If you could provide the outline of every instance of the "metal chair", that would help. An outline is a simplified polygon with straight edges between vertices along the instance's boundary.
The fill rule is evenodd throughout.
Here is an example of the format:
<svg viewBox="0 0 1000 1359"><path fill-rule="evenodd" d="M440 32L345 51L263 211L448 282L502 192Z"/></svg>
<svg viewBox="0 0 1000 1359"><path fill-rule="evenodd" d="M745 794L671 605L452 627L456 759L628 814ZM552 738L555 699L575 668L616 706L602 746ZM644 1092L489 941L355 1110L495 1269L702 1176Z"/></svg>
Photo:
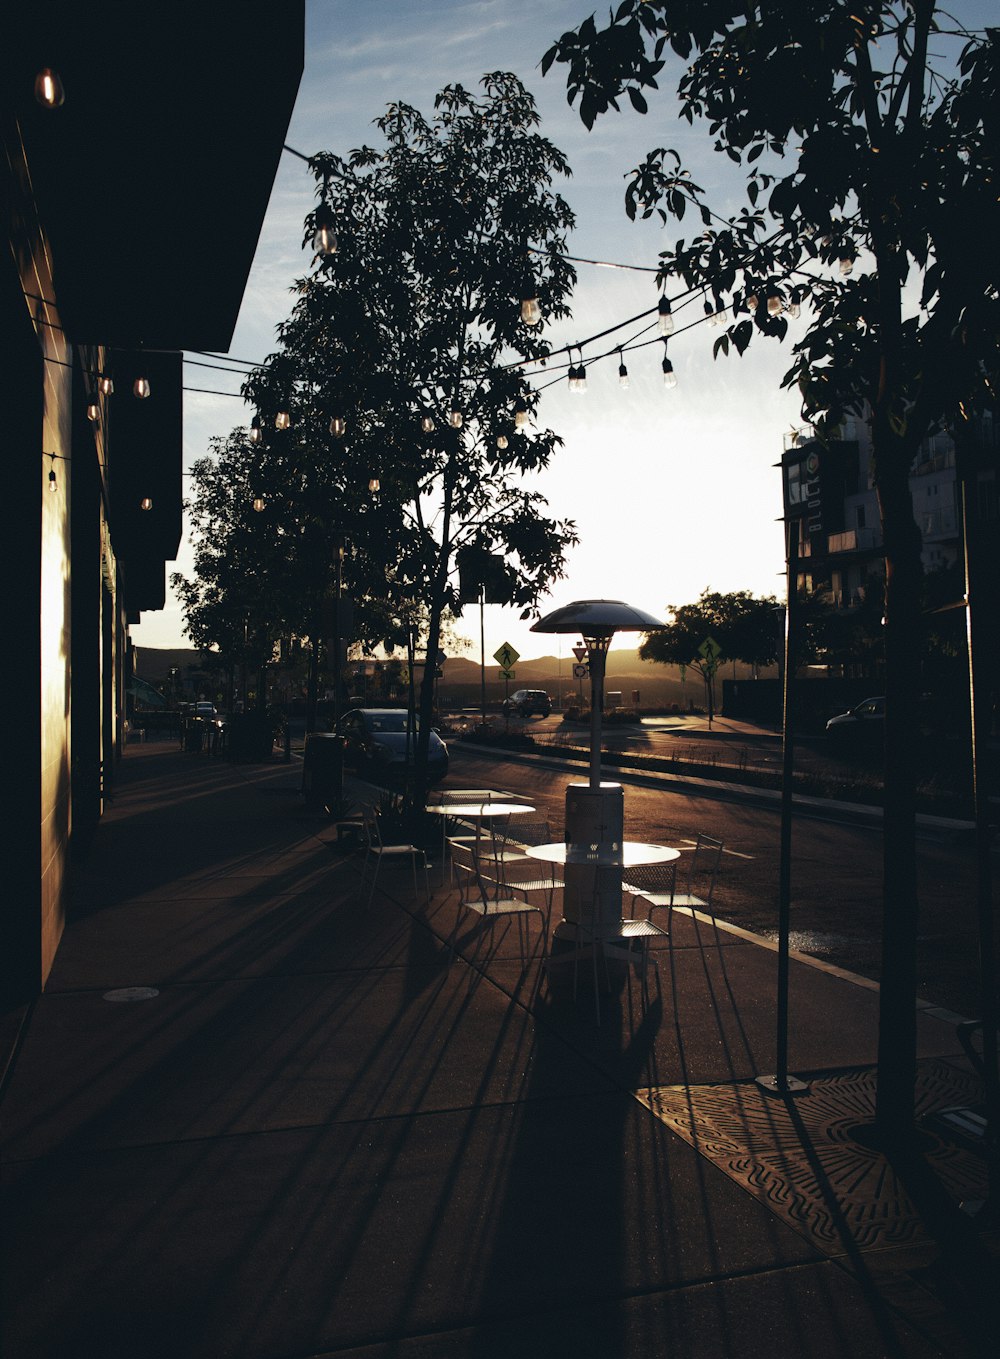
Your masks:
<svg viewBox="0 0 1000 1359"><path fill-rule="evenodd" d="M577 923L577 948L574 955L573 995L575 1001L577 996L579 961L581 954L589 943L592 961L597 1026L601 1024L598 952L604 965L606 984L610 990L610 978L608 974L606 946L617 956L622 956L629 967L628 978L629 990L631 995L631 971L633 947L638 944L640 949L642 996L644 1004L648 998L648 970L651 941L657 938L669 938L669 932L647 919L622 918L609 920L598 918L599 899L595 877L595 890L588 909ZM659 991L660 983L658 960L654 959Z"/></svg>
<svg viewBox="0 0 1000 1359"><path fill-rule="evenodd" d="M453 853L452 865L459 882L459 906L479 915L480 925L473 960L477 957L486 928L494 925L500 920L517 920L520 955L523 967L526 961L526 946L527 938L526 917L531 913L538 913L542 927L541 933L543 957L546 949L545 915L540 907L524 899L502 894L505 888L499 881L485 876L474 850L467 846L458 846ZM449 941L449 963L453 960L458 929L463 914L460 908Z"/></svg>
<svg viewBox="0 0 1000 1359"><path fill-rule="evenodd" d="M622 885L623 893L630 897L630 916L634 917L636 904L640 900L649 903L647 918L651 907L669 907L674 904L676 885L676 861L667 863L644 865L639 865L629 869L629 881L623 881Z"/></svg>
<svg viewBox="0 0 1000 1359"><path fill-rule="evenodd" d="M724 846L724 841L702 834L698 834L690 862L684 891L675 891L670 905L704 910L710 914L716 876ZM655 903L650 910L660 907L664 903ZM695 893L696 886L704 896Z"/></svg>
<svg viewBox="0 0 1000 1359"><path fill-rule="evenodd" d="M368 804L364 809L363 822L366 845L365 858L362 867L361 885L363 890L370 864L372 868L372 877L366 901L366 907L372 901L380 867L384 860L397 861L408 857L412 866L414 897L419 894L417 871L418 857L424 870L425 886L425 901L429 904L431 895L428 864L425 851L419 847L408 843L388 844L383 842L379 817L374 807Z"/></svg>

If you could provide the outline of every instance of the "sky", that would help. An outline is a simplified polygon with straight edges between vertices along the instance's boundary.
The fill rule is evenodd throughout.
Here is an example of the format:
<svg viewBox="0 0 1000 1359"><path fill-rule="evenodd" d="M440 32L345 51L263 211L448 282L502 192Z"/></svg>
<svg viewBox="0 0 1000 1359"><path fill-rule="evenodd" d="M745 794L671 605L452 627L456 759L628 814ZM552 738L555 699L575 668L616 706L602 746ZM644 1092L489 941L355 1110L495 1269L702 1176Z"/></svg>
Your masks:
<svg viewBox="0 0 1000 1359"><path fill-rule="evenodd" d="M669 342L678 385L664 388L657 344L627 356L631 387L622 391L612 359L589 367L586 393L570 393L564 380L545 391L535 420L565 441L534 486L546 496L552 517L574 519L580 541L568 558L567 571L539 606L542 613L581 598L621 599L663 619L671 606L693 602L704 589L784 594L780 460L785 433L802 424L797 395L779 388L795 336L793 322L784 345L756 340L743 357L711 359L716 330L703 324ZM707 129L679 121L674 94L681 63L668 63L646 114L609 112L589 132L566 100L565 66L554 65L543 79L540 58L555 39L593 12L586 0L306 0L305 70L286 142L307 156L326 149L344 155L363 143L379 144L373 122L391 101L406 101L430 115L435 94L448 83L474 88L486 70L512 70L535 97L541 117L540 132L566 154L574 175L558 187L577 215L567 250L574 256L649 268L678 235L692 237L696 224L629 221L623 208L627 173L656 145L676 147L715 210L723 214L742 206L742 180L726 158L713 152ZM303 219L315 202L315 183L304 162L287 152L282 157L231 347L232 357L257 363L276 350L275 328L292 308L291 285L310 265L301 245ZM574 344L657 304L654 274L578 264L571 319L545 328L551 347ZM254 413L237 398L185 392L185 468ZM575 639L534 634L516 611L488 605L484 618L486 656L508 641L524 658L566 653ZM167 605L130 629L137 647L186 647L181 608L169 591ZM185 363L185 385L238 393L239 377ZM969 22L996 20L996 0L961 0L949 7ZM479 657L479 610L466 610L457 627ZM184 542L175 569L191 573L186 524ZM677 317L678 328L701 309L698 303Z"/></svg>

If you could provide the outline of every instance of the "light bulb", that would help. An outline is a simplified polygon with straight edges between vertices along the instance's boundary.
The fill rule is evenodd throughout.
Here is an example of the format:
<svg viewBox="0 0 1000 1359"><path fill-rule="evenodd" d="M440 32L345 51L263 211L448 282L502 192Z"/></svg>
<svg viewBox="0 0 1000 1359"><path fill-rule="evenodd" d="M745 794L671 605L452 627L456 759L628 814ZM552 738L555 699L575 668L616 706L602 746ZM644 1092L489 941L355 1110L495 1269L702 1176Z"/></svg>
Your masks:
<svg viewBox="0 0 1000 1359"><path fill-rule="evenodd" d="M380 490L380 481L378 477L373 477L369 479L368 487L369 491L374 494L378 493Z"/></svg>
<svg viewBox="0 0 1000 1359"><path fill-rule="evenodd" d="M257 514L263 512L265 508L265 499L261 496L257 496L253 498L252 507Z"/></svg>
<svg viewBox="0 0 1000 1359"><path fill-rule="evenodd" d="M841 276L846 276L852 273L854 265L854 257L851 255L846 255L839 258L839 267Z"/></svg>
<svg viewBox="0 0 1000 1359"><path fill-rule="evenodd" d="M57 481L54 469L51 469L48 475L49 490L53 493L57 491Z"/></svg>
<svg viewBox="0 0 1000 1359"><path fill-rule="evenodd" d="M452 410L449 416L449 423L454 428L461 428L463 424L463 416L461 412L457 410Z"/></svg>
<svg viewBox="0 0 1000 1359"><path fill-rule="evenodd" d="M500 450L505 450L508 446L508 439L506 435L501 434L496 437L496 447Z"/></svg>
<svg viewBox="0 0 1000 1359"><path fill-rule="evenodd" d="M101 393L106 396L113 394L114 388L114 384L110 375L106 374L102 374L99 379L98 385Z"/></svg>
<svg viewBox="0 0 1000 1359"><path fill-rule="evenodd" d="M671 360L665 357L662 362L663 381L666 388L674 388L677 384L677 380Z"/></svg>
<svg viewBox="0 0 1000 1359"><path fill-rule="evenodd" d="M263 436L259 417L255 415L252 419L249 435L250 442L256 445L262 442Z"/></svg>
<svg viewBox="0 0 1000 1359"><path fill-rule="evenodd" d="M133 384L133 394L138 399L145 399L149 397L151 393L150 383L146 377L141 376L136 378Z"/></svg>
<svg viewBox="0 0 1000 1359"><path fill-rule="evenodd" d="M65 101L65 91L59 74L51 68L45 67L40 70L36 76L34 84L34 91L37 102L45 108L59 108Z"/></svg>
<svg viewBox="0 0 1000 1359"><path fill-rule="evenodd" d="M100 411L98 399L95 395L90 398L87 407L87 418L93 423L98 423L100 416Z"/></svg>
<svg viewBox="0 0 1000 1359"><path fill-rule="evenodd" d="M787 308L789 316L794 319L800 316L800 304L797 298L793 298L789 303Z"/></svg>
<svg viewBox="0 0 1000 1359"><path fill-rule="evenodd" d="M767 311L769 315L774 316L780 315L782 308L782 301L780 295L775 291L768 293L767 302Z"/></svg>
<svg viewBox="0 0 1000 1359"><path fill-rule="evenodd" d="M623 361L619 367L618 372L619 384L622 389L628 389L630 384L629 374L626 366Z"/></svg>
<svg viewBox="0 0 1000 1359"><path fill-rule="evenodd" d="M337 438L344 437L346 430L346 421L341 417L336 416L330 419L329 430L330 434Z"/></svg>
<svg viewBox="0 0 1000 1359"><path fill-rule="evenodd" d="M148 496L141 499L140 504L140 509L145 512L151 510L152 506L152 499Z"/></svg>
<svg viewBox="0 0 1000 1359"><path fill-rule="evenodd" d="M746 298L746 304L750 312L754 313L758 307L759 299L756 293L749 293Z"/></svg>
<svg viewBox="0 0 1000 1359"><path fill-rule="evenodd" d="M570 390L583 393L587 390L586 369L582 363L574 369L571 369Z"/></svg>
<svg viewBox="0 0 1000 1359"><path fill-rule="evenodd" d="M658 317L659 331L661 335L668 335L672 333L674 329L674 322L669 299L665 295L660 298L658 306Z"/></svg>
<svg viewBox="0 0 1000 1359"><path fill-rule="evenodd" d="M332 211L326 203L320 203L317 208L314 216L315 228L312 244L315 253L326 257L337 252L338 242L334 226Z"/></svg>
<svg viewBox="0 0 1000 1359"><path fill-rule="evenodd" d="M421 428L424 433L430 433L434 431L435 427L434 420L429 414L425 414L422 419L421 424Z"/></svg>
<svg viewBox="0 0 1000 1359"><path fill-rule="evenodd" d="M526 404L523 399L519 397L515 402L514 415L515 429L521 429L528 425L529 415Z"/></svg>
<svg viewBox="0 0 1000 1359"><path fill-rule="evenodd" d="M521 299L520 312L522 322L529 326L534 327L540 324L542 317L538 297L533 295Z"/></svg>
<svg viewBox="0 0 1000 1359"><path fill-rule="evenodd" d="M290 414L286 411L282 410L277 413L275 419L275 428L279 430L287 430L291 425L291 421Z"/></svg>

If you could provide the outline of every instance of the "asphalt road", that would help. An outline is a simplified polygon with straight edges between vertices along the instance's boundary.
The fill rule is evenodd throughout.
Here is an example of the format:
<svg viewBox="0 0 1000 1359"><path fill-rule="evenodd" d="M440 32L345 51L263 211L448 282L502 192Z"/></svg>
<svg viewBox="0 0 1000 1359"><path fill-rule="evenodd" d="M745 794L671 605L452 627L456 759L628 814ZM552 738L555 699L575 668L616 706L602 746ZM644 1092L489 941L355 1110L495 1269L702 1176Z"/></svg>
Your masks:
<svg viewBox="0 0 1000 1359"><path fill-rule="evenodd" d="M881 970L881 911L882 847L880 830L796 816L792 844L792 947L877 981ZM701 831L723 839L725 847L715 892L714 911L719 917L770 938L777 938L779 817L776 810L629 784L627 772L612 775L625 786L625 832L628 837L684 847ZM921 839L918 847L919 905L918 986L921 998L973 1018L980 1013L973 849L968 837L954 837L950 843L940 837ZM586 780L585 770L565 772L479 754L453 740L451 772L444 786L498 787L524 794L550 822L554 839L562 839L566 784Z"/></svg>

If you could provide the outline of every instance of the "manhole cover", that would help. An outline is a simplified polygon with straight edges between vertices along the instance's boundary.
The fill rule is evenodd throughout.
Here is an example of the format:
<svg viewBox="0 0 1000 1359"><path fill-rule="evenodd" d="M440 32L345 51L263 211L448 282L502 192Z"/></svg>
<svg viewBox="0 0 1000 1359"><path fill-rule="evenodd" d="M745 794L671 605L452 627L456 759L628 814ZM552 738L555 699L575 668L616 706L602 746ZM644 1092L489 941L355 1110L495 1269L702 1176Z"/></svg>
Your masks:
<svg viewBox="0 0 1000 1359"><path fill-rule="evenodd" d="M157 989L150 987L128 987L108 991L102 996L106 1001L115 1002L132 1002L152 999L159 994Z"/></svg>

